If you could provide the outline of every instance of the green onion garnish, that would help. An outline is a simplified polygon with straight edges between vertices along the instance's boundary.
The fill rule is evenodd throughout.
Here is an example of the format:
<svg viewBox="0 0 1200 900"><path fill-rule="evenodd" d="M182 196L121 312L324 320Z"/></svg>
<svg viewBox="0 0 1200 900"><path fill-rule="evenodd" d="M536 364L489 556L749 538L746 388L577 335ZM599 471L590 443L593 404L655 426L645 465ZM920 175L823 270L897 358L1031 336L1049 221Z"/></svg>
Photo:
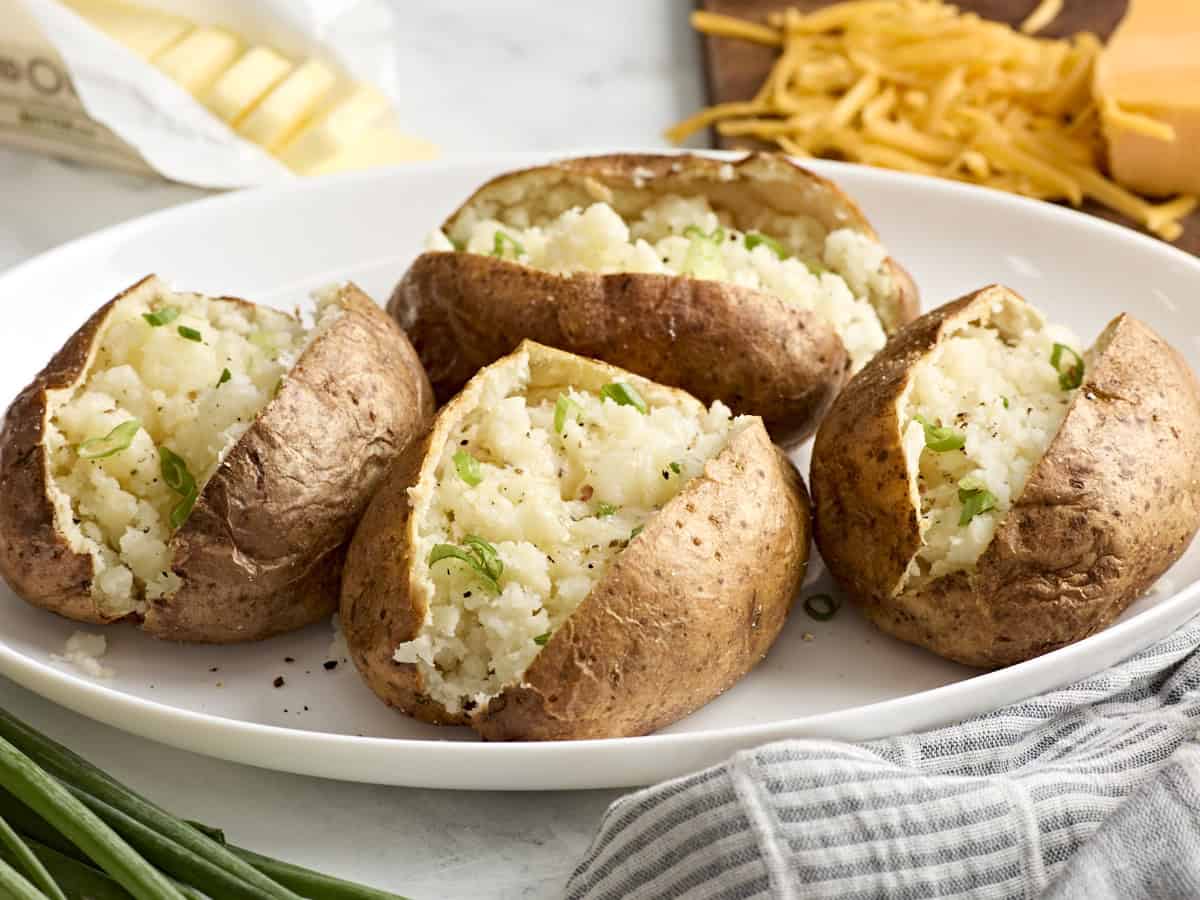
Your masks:
<svg viewBox="0 0 1200 900"><path fill-rule="evenodd" d="M595 515L598 518L610 517L618 510L618 506L602 501L597 504Z"/></svg>
<svg viewBox="0 0 1200 900"><path fill-rule="evenodd" d="M180 336L188 340L195 342L200 342L203 340L202 335L198 330L185 326L179 326L177 330Z"/></svg>
<svg viewBox="0 0 1200 900"><path fill-rule="evenodd" d="M133 439L141 427L140 421L136 419L130 419L116 426L106 435L85 440L77 448L79 459L92 460L110 457L127 449L131 444Z"/></svg>
<svg viewBox="0 0 1200 900"><path fill-rule="evenodd" d="M826 621L832 619L839 609L841 605L840 601L830 594L826 593L819 593L808 596L804 602L804 608L810 617L819 621Z"/></svg>
<svg viewBox="0 0 1200 900"><path fill-rule="evenodd" d="M1009 399L1006 395L1001 397L1004 409L1008 409L1010 405Z"/></svg>
<svg viewBox="0 0 1200 900"><path fill-rule="evenodd" d="M995 507L996 498L984 485L979 479L968 476L958 481L958 498L962 508L959 521L959 526L964 526L970 523L974 517Z"/></svg>
<svg viewBox="0 0 1200 900"><path fill-rule="evenodd" d="M773 238L758 232L751 232L746 235L745 242L745 246L747 250L752 250L761 245L765 246L774 253L777 258L781 259L785 259L790 255L779 241Z"/></svg>
<svg viewBox="0 0 1200 900"><path fill-rule="evenodd" d="M644 525L639 525L631 530L629 541L630 539L631 541L639 535L643 530Z"/></svg>
<svg viewBox="0 0 1200 900"><path fill-rule="evenodd" d="M945 426L935 426L922 416L918 415L913 417L924 429L926 448L938 452L943 452L961 449L965 444L965 436L955 429Z"/></svg>
<svg viewBox="0 0 1200 900"><path fill-rule="evenodd" d="M142 314L143 318L153 327L158 327L169 323L176 319L180 314L180 310L175 307L165 307L156 311Z"/></svg>
<svg viewBox="0 0 1200 900"><path fill-rule="evenodd" d="M676 461L672 461L669 465L670 470L677 475L681 473L682 467L680 463Z"/></svg>
<svg viewBox="0 0 1200 900"><path fill-rule="evenodd" d="M706 234L693 224L684 229L683 234L690 242L682 267L683 273L697 278L721 280L727 274L721 258L720 246L725 237L725 230L719 226L710 234Z"/></svg>
<svg viewBox="0 0 1200 900"><path fill-rule="evenodd" d="M577 421L581 411L579 405L566 394L559 394L555 404L554 421L555 433L560 435L564 432L566 423L568 418L574 416Z"/></svg>
<svg viewBox="0 0 1200 900"><path fill-rule="evenodd" d="M467 451L461 449L453 454L452 459L459 477L470 486L477 486L483 478L479 461Z"/></svg>
<svg viewBox="0 0 1200 900"><path fill-rule="evenodd" d="M216 385L218 387L231 380L231 373L228 368L224 368Z"/></svg>
<svg viewBox="0 0 1200 900"><path fill-rule="evenodd" d="M504 566L493 545L478 536L468 535L463 540L464 547L448 544L437 544L431 549L427 562L430 566L441 560L450 558L457 559L469 565L486 587L496 594L500 594L499 579L503 572Z"/></svg>
<svg viewBox="0 0 1200 900"><path fill-rule="evenodd" d="M1051 364L1059 374L1060 387L1064 390L1071 390L1077 388L1081 385L1084 374L1084 360L1075 350L1068 346L1060 343L1054 343L1050 359ZM1060 367L1064 351L1073 357L1074 361L1065 370Z"/></svg>
<svg viewBox="0 0 1200 900"><path fill-rule="evenodd" d="M544 646L549 640L551 636L551 632L548 631L533 638L535 645Z"/></svg>
<svg viewBox="0 0 1200 900"><path fill-rule="evenodd" d="M604 385L600 390L601 397L610 399L619 405L625 405L632 406L643 414L647 414L648 408L644 400L632 386L626 383L617 382Z"/></svg>
<svg viewBox="0 0 1200 900"><path fill-rule="evenodd" d="M169 521L173 529L179 528L188 517L198 497L198 487L184 460L168 448L164 446L159 448L160 464L160 472L164 481L173 491L182 497L170 513Z"/></svg>
<svg viewBox="0 0 1200 900"><path fill-rule="evenodd" d="M505 232L497 230L494 235L492 256L504 258L505 254L505 245L511 246L514 256L519 256L525 254L525 249L521 243Z"/></svg>

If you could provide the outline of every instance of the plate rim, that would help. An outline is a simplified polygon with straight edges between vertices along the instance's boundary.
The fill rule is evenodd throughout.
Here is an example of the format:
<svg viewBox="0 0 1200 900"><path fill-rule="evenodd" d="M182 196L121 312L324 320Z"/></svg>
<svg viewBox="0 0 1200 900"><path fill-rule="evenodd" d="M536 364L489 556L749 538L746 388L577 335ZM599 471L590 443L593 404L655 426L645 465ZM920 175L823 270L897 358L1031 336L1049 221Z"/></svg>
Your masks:
<svg viewBox="0 0 1200 900"><path fill-rule="evenodd" d="M1078 670L1093 674L1129 654L1110 656L1169 622L1159 641L1200 613L1199 578L1153 606L1073 644L1007 668L977 674L949 684L867 704L769 722L677 733L575 741L492 743L475 741L361 736L271 725L204 712L130 694L27 656L0 639L0 673L34 692L89 718L159 742L221 758L284 771L341 779L445 788L540 789L530 783L503 785L455 778L461 768L486 758L537 766L548 757L571 764L597 752L641 755L678 750L717 750L723 759L733 749L793 736L854 730L852 721L903 715L920 706L937 713L923 716L919 731L958 720L957 710L977 694L993 694L1003 702L986 704L988 711L1061 686L1079 676L1054 677L1054 669L1067 670L1072 662L1084 661ZM168 221L173 224L220 209L287 194L317 192L343 186L475 166L496 168L533 165L579 153L557 151L508 151L455 154L436 160L264 186L208 196L142 215L69 240L0 272L0 303L20 283L91 245L117 244ZM1016 207L1023 214L1045 218L1076 230L1094 230L1120 242L1140 244L1185 266L1200 285L1200 260L1180 249L1135 230L1075 210L982 187L925 176L833 161L796 159L799 164L837 182L852 170L851 179L906 186L911 190L967 197L972 203ZM383 782L374 776L362 779L289 750L333 748L408 755L429 750L433 745L451 779L419 777ZM230 740L222 753L222 737L258 743L271 749L272 763L253 759ZM723 159L739 159L740 151L625 149L602 152L689 153ZM627 786L646 782L582 779L570 785L545 785L541 789ZM199 750L192 734L210 731L208 746ZM1104 665L1092 667L1087 657L1105 658Z"/></svg>

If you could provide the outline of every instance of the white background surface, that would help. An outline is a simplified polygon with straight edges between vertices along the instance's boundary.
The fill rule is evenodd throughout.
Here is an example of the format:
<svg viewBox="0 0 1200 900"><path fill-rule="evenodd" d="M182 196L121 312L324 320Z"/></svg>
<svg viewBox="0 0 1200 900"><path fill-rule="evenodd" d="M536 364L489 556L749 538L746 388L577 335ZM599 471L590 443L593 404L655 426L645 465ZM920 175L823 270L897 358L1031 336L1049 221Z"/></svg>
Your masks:
<svg viewBox="0 0 1200 900"><path fill-rule="evenodd" d="M0 703L177 813L224 827L231 840L264 852L422 898L555 898L614 792L523 794L459 793L352 785L271 773L191 755L134 738L62 710L0 680ZM686 24L688 0L617 0L544 3L459 0L452 4L396 1L405 27L397 58L411 93L401 113L410 130L440 143L448 151L560 149L589 146L656 146L663 128L696 108L703 98L699 46ZM201 192L0 149L0 269L9 267L59 243L125 219L201 196Z"/></svg>

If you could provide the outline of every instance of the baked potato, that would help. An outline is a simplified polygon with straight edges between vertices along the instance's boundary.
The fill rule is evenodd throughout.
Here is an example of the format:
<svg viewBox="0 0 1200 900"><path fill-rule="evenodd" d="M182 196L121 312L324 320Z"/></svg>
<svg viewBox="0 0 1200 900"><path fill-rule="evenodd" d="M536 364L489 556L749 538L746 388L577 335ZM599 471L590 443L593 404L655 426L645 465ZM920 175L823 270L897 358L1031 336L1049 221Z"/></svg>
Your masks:
<svg viewBox="0 0 1200 900"><path fill-rule="evenodd" d="M761 415L775 441L791 446L806 438L848 377L885 344L886 336L917 315L917 292L910 277L887 253L861 212L837 186L776 154L750 154L733 163L694 155L616 155L573 159L500 176L481 187L448 218L396 287L387 308L406 330L430 376L439 402L445 402L481 367L506 354L526 338L615 364L661 383L682 388L707 404L719 399L739 414Z"/></svg>
<svg viewBox="0 0 1200 900"><path fill-rule="evenodd" d="M133 619L156 638L228 643L256 639L302 626L334 612L345 545L367 502L393 460L428 429L433 413L432 391L410 344L386 313L351 284L320 295L311 331L294 316L237 299L173 292L152 275L122 293L94 313L9 407L0 436L0 575L26 601L72 619L97 624Z"/></svg>
<svg viewBox="0 0 1200 900"><path fill-rule="evenodd" d="M1017 663L1076 641L1106 626L1182 555L1200 524L1200 390L1187 364L1160 336L1128 314L1113 319L1086 354L1071 334L1046 323L1039 312L1006 287L990 286L932 311L906 327L844 390L817 432L811 466L816 541L840 588L883 630L963 664L991 668Z"/></svg>
<svg viewBox="0 0 1200 900"><path fill-rule="evenodd" d="M430 435L402 458L372 501L350 544L342 585L341 620L352 658L369 686L387 703L428 723L469 724L487 739L576 739L641 735L683 717L723 692L762 659L780 631L805 572L809 543L809 503L801 480L756 417L735 417L718 401L709 409L690 396L610 366L526 341L514 352L481 371L438 415Z"/></svg>

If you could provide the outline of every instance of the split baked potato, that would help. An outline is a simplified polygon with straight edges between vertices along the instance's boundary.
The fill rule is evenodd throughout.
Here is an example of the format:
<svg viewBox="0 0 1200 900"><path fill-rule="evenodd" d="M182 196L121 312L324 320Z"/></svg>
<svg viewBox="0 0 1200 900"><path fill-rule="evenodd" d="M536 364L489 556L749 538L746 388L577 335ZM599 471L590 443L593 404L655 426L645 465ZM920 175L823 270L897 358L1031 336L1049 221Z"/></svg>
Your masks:
<svg viewBox="0 0 1200 900"><path fill-rule="evenodd" d="M0 575L27 602L89 624L133 619L157 638L228 643L261 638L308 624L335 610L345 545L372 493L395 458L427 430L433 415L432 391L410 344L386 313L351 284L321 295L311 331L296 317L238 299L172 292L152 275L103 305L70 339L8 409L0 439Z"/></svg>
<svg viewBox="0 0 1200 900"><path fill-rule="evenodd" d="M1148 327L1127 314L1112 320L1087 352L1069 332L1046 324L1040 313L1004 287L990 286L932 311L905 328L842 392L816 434L811 471L817 545L835 580L882 630L964 664L988 668L1014 664L1078 640L1108 625L1185 552L1200 522L1200 386L1181 356Z"/></svg>
<svg viewBox="0 0 1200 900"><path fill-rule="evenodd" d="M372 501L351 542L343 578L340 618L352 657L370 687L387 703L428 723L469 724L487 739L576 739L642 735L683 717L723 692L763 658L780 631L805 571L809 545L809 503L802 481L756 417L734 417L720 402L707 409L692 397L611 366L528 341L481 372L438 415L428 437L405 454Z"/></svg>
<svg viewBox="0 0 1200 900"><path fill-rule="evenodd" d="M776 441L792 446L808 436L840 388L885 343L887 336L917 315L917 292L910 277L887 253L862 213L837 186L778 155L759 153L732 162L692 155L615 155L573 159L503 175L485 184L448 218L394 290L387 307L408 334L428 372L439 402L446 402L481 367L506 354L525 338L621 366L658 382L686 390L706 404L720 399L737 413L759 415Z"/></svg>

